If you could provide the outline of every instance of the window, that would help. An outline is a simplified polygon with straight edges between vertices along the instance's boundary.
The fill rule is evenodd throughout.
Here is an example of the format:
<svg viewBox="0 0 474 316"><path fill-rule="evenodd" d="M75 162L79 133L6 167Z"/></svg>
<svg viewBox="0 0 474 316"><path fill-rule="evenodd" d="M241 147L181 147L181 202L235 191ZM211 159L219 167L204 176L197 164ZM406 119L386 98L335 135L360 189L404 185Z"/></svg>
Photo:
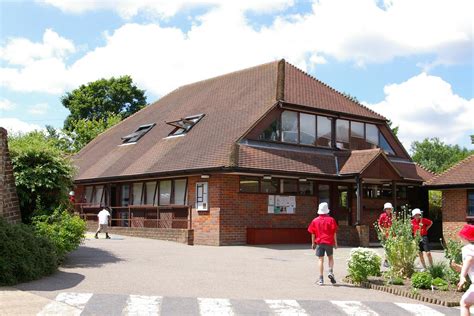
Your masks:
<svg viewBox="0 0 474 316"><path fill-rule="evenodd" d="M319 184L318 189L319 203L323 203L324 202L328 203L329 206L330 202L330 185L323 184Z"/></svg>
<svg viewBox="0 0 474 316"><path fill-rule="evenodd" d="M277 179L271 179L267 180L263 179L262 181L261 179L261 192L264 193L276 193L278 192L279 184L279 180Z"/></svg>
<svg viewBox="0 0 474 316"><path fill-rule="evenodd" d="M296 179L281 179L281 193L285 194L296 195L298 192L298 180Z"/></svg>
<svg viewBox="0 0 474 316"><path fill-rule="evenodd" d="M348 209L347 208L349 207L349 187L347 186L338 186L338 201L339 207Z"/></svg>
<svg viewBox="0 0 474 316"><path fill-rule="evenodd" d="M200 182L196 183L196 209L199 211L207 211L208 209L208 183L206 182Z"/></svg>
<svg viewBox="0 0 474 316"><path fill-rule="evenodd" d="M88 203L92 203L92 196L93 190L93 186L86 186L84 196L84 200L85 200L84 202Z"/></svg>
<svg viewBox="0 0 474 316"><path fill-rule="evenodd" d="M283 142L294 143L298 143L298 114L297 112L289 111L284 111L282 114L282 140Z"/></svg>
<svg viewBox="0 0 474 316"><path fill-rule="evenodd" d="M383 135L380 132L380 148L384 150L384 152L388 155L395 155L395 154L393 150Z"/></svg>
<svg viewBox="0 0 474 316"><path fill-rule="evenodd" d="M122 184L121 197L121 206L127 206L129 205L130 197L130 185L128 184L124 184L123 186Z"/></svg>
<svg viewBox="0 0 474 316"><path fill-rule="evenodd" d="M364 195L364 197L371 199L383 198L384 199L391 199L393 198L392 193L392 189L391 184L375 185L364 185L363 189Z"/></svg>
<svg viewBox="0 0 474 316"><path fill-rule="evenodd" d="M407 199L407 187L405 186L397 186L397 199Z"/></svg>
<svg viewBox="0 0 474 316"><path fill-rule="evenodd" d="M474 191L472 190L468 190L467 192L468 196L467 207L468 207L467 212L467 216L474 216Z"/></svg>
<svg viewBox="0 0 474 316"><path fill-rule="evenodd" d="M259 191L259 178L255 177L240 177L240 192L251 193L258 193Z"/></svg>
<svg viewBox="0 0 474 316"><path fill-rule="evenodd" d="M156 182L146 182L145 185L146 197L145 204L148 205L156 205L155 201L156 187Z"/></svg>
<svg viewBox="0 0 474 316"><path fill-rule="evenodd" d="M121 138L123 142L123 144L131 144L135 143L157 124L155 123L151 124L150 124L139 126L137 130L136 130L132 133Z"/></svg>
<svg viewBox="0 0 474 316"><path fill-rule="evenodd" d="M174 204L179 205L186 205L186 194L187 180L185 179L178 179L173 181L174 183Z"/></svg>
<svg viewBox="0 0 474 316"><path fill-rule="evenodd" d="M204 116L204 114L190 116L183 118L179 120L166 122L166 124L173 126L174 128L170 134L167 136L174 136L183 135L189 132Z"/></svg>
<svg viewBox="0 0 474 316"><path fill-rule="evenodd" d="M332 128L331 124L332 120L330 118L321 116L317 116L317 143L316 141L317 146L326 147L331 147L332 145Z"/></svg>
<svg viewBox="0 0 474 316"><path fill-rule="evenodd" d="M259 137L260 140L276 141L280 141L280 121L281 120L277 119L276 120L272 122L268 128L264 130L264 131Z"/></svg>
<svg viewBox="0 0 474 316"><path fill-rule="evenodd" d="M337 119L336 122L336 147L340 149L349 149L349 122L350 121L346 120Z"/></svg>
<svg viewBox="0 0 474 316"><path fill-rule="evenodd" d="M167 205L171 204L171 187L172 183L171 180L165 180L159 182L159 205Z"/></svg>
<svg viewBox="0 0 474 316"><path fill-rule="evenodd" d="M379 132L377 126L372 124L366 124L366 140L369 144L371 149L372 148L377 148L379 145Z"/></svg>
<svg viewBox="0 0 474 316"><path fill-rule="evenodd" d="M350 124L351 128L350 139L351 149L368 149L369 147L365 140L365 124L361 122L350 121L352 122Z"/></svg>
<svg viewBox="0 0 474 316"><path fill-rule="evenodd" d="M299 184L299 190L298 190L300 195L313 195L314 191L314 182L312 181L303 181L305 182L300 181Z"/></svg>
<svg viewBox="0 0 474 316"><path fill-rule="evenodd" d="M315 144L316 136L316 119L315 115L314 115L302 113L300 115L300 143L302 144L313 145Z"/></svg>
<svg viewBox="0 0 474 316"><path fill-rule="evenodd" d="M143 183L133 183L132 188L132 205L141 205L142 203L142 195Z"/></svg>

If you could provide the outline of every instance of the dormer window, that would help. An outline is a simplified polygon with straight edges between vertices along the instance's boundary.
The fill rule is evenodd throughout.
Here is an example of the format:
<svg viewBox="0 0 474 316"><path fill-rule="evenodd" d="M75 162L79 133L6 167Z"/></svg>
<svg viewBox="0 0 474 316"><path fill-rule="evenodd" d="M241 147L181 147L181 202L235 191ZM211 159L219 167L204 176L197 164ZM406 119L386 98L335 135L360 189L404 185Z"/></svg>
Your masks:
<svg viewBox="0 0 474 316"><path fill-rule="evenodd" d="M175 136L184 135L190 131L202 118L205 114L202 114L198 115L190 116L174 121L167 122L165 123L174 127L173 131L167 136Z"/></svg>
<svg viewBox="0 0 474 316"><path fill-rule="evenodd" d="M131 144L135 143L157 124L155 123L152 124L142 125L137 128L134 132L128 135L122 137L123 144Z"/></svg>

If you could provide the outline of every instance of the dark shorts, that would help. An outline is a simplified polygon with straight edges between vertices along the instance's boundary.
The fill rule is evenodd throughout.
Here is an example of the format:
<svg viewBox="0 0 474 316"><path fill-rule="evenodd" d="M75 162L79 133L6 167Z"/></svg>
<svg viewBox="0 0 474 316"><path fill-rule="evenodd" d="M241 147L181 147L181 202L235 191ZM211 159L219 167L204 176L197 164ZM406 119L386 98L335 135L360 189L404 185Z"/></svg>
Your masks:
<svg viewBox="0 0 474 316"><path fill-rule="evenodd" d="M419 251L422 252L430 252L428 237L426 236L422 236L420 241L419 244Z"/></svg>
<svg viewBox="0 0 474 316"><path fill-rule="evenodd" d="M316 248L316 256L320 257L324 257L325 253L328 256L332 256L333 254L333 246L325 244L318 244Z"/></svg>

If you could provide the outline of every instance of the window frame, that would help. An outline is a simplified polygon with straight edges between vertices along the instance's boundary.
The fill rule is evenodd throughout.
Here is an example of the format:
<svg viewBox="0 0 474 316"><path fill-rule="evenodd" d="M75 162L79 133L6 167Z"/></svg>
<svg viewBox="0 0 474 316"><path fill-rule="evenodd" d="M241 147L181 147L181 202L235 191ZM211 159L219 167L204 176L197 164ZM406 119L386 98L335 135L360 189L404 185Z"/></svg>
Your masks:
<svg viewBox="0 0 474 316"><path fill-rule="evenodd" d="M472 198L473 203L471 206L473 209L474 210L474 189L467 189L466 192L466 218L472 219L473 217L474 219L474 211L473 214L471 215L469 214L469 210L470 206L469 203L471 200L469 196L470 196L471 193L473 196L473 200Z"/></svg>
<svg viewBox="0 0 474 316"><path fill-rule="evenodd" d="M141 125L133 132L125 136L121 137L122 141L121 145L130 144L135 144L157 124L155 123L152 123L148 124Z"/></svg>
<svg viewBox="0 0 474 316"><path fill-rule="evenodd" d="M187 134L192 128L200 122L205 115L206 114L196 114L198 115L193 115L185 117L182 118L178 120L165 122L166 124L174 127L174 128L168 135L168 137L182 136ZM190 125L186 126L185 127L186 124L182 122L185 121L194 121L192 120L196 119L196 121L192 123L187 123ZM180 129L184 130L178 133L177 133Z"/></svg>
<svg viewBox="0 0 474 316"><path fill-rule="evenodd" d="M197 211L209 211L209 187L208 182L196 182L195 189L195 207ZM198 201L199 198L198 193L199 192L198 187L200 186L204 186L202 187L207 189L205 190L203 188L203 199L205 194L205 200L206 201ZM199 207L199 203L201 203L205 205L205 207L201 208Z"/></svg>

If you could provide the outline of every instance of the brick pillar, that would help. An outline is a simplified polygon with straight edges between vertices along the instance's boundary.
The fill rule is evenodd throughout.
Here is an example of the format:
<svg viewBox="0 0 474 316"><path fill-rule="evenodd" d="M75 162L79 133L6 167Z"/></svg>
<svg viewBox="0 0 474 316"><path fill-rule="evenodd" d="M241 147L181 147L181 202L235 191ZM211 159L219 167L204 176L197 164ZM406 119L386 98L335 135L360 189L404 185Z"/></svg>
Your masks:
<svg viewBox="0 0 474 316"><path fill-rule="evenodd" d="M21 222L21 215L19 206L19 202L14 179L13 170L8 148L7 132L4 128L0 127L0 217L4 217L9 223L17 223Z"/></svg>

